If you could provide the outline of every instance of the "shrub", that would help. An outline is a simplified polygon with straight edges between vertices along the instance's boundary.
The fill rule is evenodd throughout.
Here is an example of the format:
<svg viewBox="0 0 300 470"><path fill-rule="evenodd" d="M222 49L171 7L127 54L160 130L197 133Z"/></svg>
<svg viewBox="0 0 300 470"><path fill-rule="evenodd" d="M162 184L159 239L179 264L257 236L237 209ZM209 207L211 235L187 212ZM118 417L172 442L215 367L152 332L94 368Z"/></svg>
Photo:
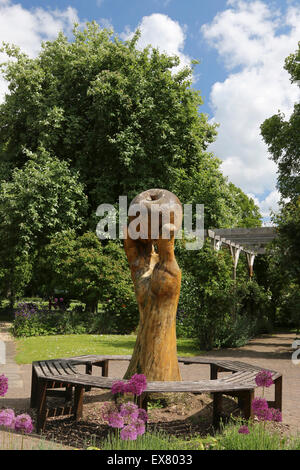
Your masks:
<svg viewBox="0 0 300 470"><path fill-rule="evenodd" d="M36 305L32 308L32 304L29 304L25 303L19 304L19 308L15 315L12 327L12 332L15 337L24 337L63 334L81 334L86 332L89 324L89 315L83 312L59 310L51 310L37 307Z"/></svg>
<svg viewBox="0 0 300 470"><path fill-rule="evenodd" d="M177 332L178 336L197 338L200 349L209 350L215 347L237 347L243 345L253 336L262 332L270 331L271 325L269 320L270 304L270 294L252 278L250 282L245 264L241 261L236 283L232 280L232 261L230 253L224 250L214 251L208 240L204 245L203 249L196 253L185 250L182 243L177 244L178 261L182 270L182 278L181 291L177 314Z"/></svg>

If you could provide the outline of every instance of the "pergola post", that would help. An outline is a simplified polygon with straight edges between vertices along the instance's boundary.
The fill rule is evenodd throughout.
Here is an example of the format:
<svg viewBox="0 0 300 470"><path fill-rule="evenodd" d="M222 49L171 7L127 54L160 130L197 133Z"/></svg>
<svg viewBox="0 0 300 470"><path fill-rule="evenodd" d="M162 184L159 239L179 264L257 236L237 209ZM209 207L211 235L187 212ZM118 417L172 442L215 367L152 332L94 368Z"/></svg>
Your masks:
<svg viewBox="0 0 300 470"><path fill-rule="evenodd" d="M236 271L240 253L242 249L243 248L238 245L229 242L228 240L227 244L228 242L230 249L233 262L233 277L234 285L233 290L234 288L233 303L233 318L235 321L236 317Z"/></svg>
<svg viewBox="0 0 300 470"><path fill-rule="evenodd" d="M230 243L230 249L233 261L233 280L236 281L236 271L240 253L242 249L243 248L238 245L237 245Z"/></svg>
<svg viewBox="0 0 300 470"><path fill-rule="evenodd" d="M246 252L246 257L248 262L248 266L250 279L251 281L253 274L253 267L255 258L255 254L251 252Z"/></svg>

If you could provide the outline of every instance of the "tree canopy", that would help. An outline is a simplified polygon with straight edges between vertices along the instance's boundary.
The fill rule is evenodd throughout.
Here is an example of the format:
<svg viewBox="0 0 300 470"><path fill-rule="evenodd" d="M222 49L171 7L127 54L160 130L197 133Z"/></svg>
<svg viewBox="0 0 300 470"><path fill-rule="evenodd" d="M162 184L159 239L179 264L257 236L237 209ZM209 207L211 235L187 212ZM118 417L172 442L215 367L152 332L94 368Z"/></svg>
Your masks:
<svg viewBox="0 0 300 470"><path fill-rule="evenodd" d="M261 127L261 134L268 147L271 158L278 164L278 176L277 185L281 195L280 211L273 215L273 220L277 227L278 235L270 249L269 264L269 274L274 297L275 297L280 314L290 322L292 321L300 327L299 302L300 272L300 144L300 103L295 103L294 108L289 120L285 120L285 116L280 112L264 121ZM286 58L284 67L290 73L290 82L300 84L300 41L297 51Z"/></svg>
<svg viewBox="0 0 300 470"><path fill-rule="evenodd" d="M265 120L261 126L261 133L270 153L271 157L278 165L278 177L277 184L280 192L283 198L288 198L297 199L300 195L300 104L295 102L294 109L289 120L285 120L284 114L280 112ZM284 68L289 72L291 83L300 83L300 42L299 42L297 51L286 58Z"/></svg>
<svg viewBox="0 0 300 470"><path fill-rule="evenodd" d="M207 149L217 136L217 128L201 110L202 101L199 91L192 87L192 65L175 73L174 68L179 65L179 58L169 56L150 46L142 50L137 49L139 31L129 41L123 41L111 31L101 28L93 21L82 30L75 25L71 41L61 32L55 40L44 42L38 55L32 59L14 46L5 44L1 50L9 56L7 62L0 65L0 70L7 81L9 90L0 106L0 226L1 241L0 281L2 295L9 292L12 299L28 285L46 287L45 273L49 273L49 284L53 289L58 278L63 286L94 307L105 291L102 270L111 279L107 265L114 265L114 278L118 279L113 250L106 254L92 236L97 224L96 209L102 203L118 204L119 196L128 196L128 203L139 193L146 189L161 187L175 193L183 204L204 204L206 228L261 225L261 218L257 207L242 191L229 182L220 169L221 161ZM119 267L127 305L131 304L132 291L128 290L127 278L122 270L122 262ZM53 264L51 274L47 267L43 261ZM122 309L123 302L118 298L118 310ZM53 253L50 257L51 250L57 250L61 257ZM65 234L73 234L67 243ZM132 319L136 313L132 307Z"/></svg>
<svg viewBox="0 0 300 470"><path fill-rule="evenodd" d="M2 66L3 73L9 84L9 93L0 108L0 154L3 170L9 179L13 167L22 168L27 160L25 149L34 153L41 147L60 160L68 162L70 167L78 171L88 199L91 230L95 228L95 211L100 203L117 203L119 195L128 196L129 202L135 195L148 188L159 187L175 192L183 203L201 203L206 206L206 226L230 226L236 224L240 216L239 205L220 170L220 161L206 150L216 137L216 125L209 124L207 116L199 111L202 101L199 91L192 88L192 68L187 67L175 74L172 69L180 63L178 58L168 56L149 46L143 50L136 49L139 32L130 40L122 41L109 30L102 29L95 23L89 23L83 31L75 27L72 42L60 32L56 40L43 43L41 53L35 58L30 58L15 47L7 45L3 48L12 60Z"/></svg>

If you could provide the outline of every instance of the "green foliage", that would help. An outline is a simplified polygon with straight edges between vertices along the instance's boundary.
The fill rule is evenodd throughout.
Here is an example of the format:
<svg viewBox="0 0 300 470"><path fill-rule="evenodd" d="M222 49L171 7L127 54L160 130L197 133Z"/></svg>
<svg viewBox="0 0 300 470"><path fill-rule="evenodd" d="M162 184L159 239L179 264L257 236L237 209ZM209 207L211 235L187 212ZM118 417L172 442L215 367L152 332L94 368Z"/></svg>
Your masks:
<svg viewBox="0 0 300 470"><path fill-rule="evenodd" d="M273 242L269 250L268 276L270 279L271 288L273 296L275 309L275 320L278 325L282 326L295 327L299 330L300 326L300 297L299 299L300 286L300 198L294 202L290 202L283 205L279 214L274 219L277 224L278 236Z"/></svg>
<svg viewBox="0 0 300 470"><path fill-rule="evenodd" d="M208 434L205 438L199 435L195 435L188 439L184 439L170 435L164 432L155 430L146 432L135 441L124 441L116 434L110 435L105 439L99 442L95 441L91 443L93 445L86 450L186 450L205 451L203 450L217 451L240 450L240 451L255 450L299 450L300 446L300 436L282 436L279 431L275 431L265 427L263 423L248 422L249 434L240 434L238 431L244 422L238 418L226 425L222 425L220 431L213 436ZM178 455L172 454L164 461L169 464L178 462ZM172 455L175 457L172 461Z"/></svg>
<svg viewBox="0 0 300 470"><path fill-rule="evenodd" d="M236 285L232 277L233 267L230 252L223 250L215 252L208 240L201 251L195 252L185 250L182 246L178 248L178 255L183 271L181 293L177 316L177 332L179 336L195 337L201 349L209 350L215 347L237 347L243 345L252 337L259 332L264 332L270 328L269 317L270 302L268 292L254 280L249 281L246 266L244 266L244 272L238 272Z"/></svg>
<svg viewBox="0 0 300 470"><path fill-rule="evenodd" d="M261 215L258 206L254 203L253 199L248 197L242 190L231 183L229 183L229 188L233 195L237 207L236 211L237 211L238 220L234 227L240 227L253 228L262 226Z"/></svg>
<svg viewBox="0 0 300 470"><path fill-rule="evenodd" d="M50 237L58 231L68 227L75 227L80 228L83 222L83 218L86 207L86 198L83 192L83 188L78 179L78 175L70 169L68 164L50 156L45 150L41 149L37 154L27 153L28 160L21 169L15 168L12 173L10 181L3 181L0 190L0 234L2 243L0 249L0 269L2 273L0 288L4 298L9 290L12 300L16 295L20 295L31 278L33 262L38 250L47 243Z"/></svg>
<svg viewBox="0 0 300 470"><path fill-rule="evenodd" d="M147 432L141 436L140 436L134 441L122 440L119 436L115 434L111 434L105 439L99 442L99 446L98 450L168 450L185 450L190 448L187 441L179 440L175 437L160 431L155 431L153 432ZM172 463L172 455L170 455L167 462ZM175 455L174 463L178 461L178 456Z"/></svg>
<svg viewBox="0 0 300 470"><path fill-rule="evenodd" d="M276 216L274 216L274 220L277 224L279 237L275 241L274 246L277 247L277 256L279 256L281 269L288 277L291 280L295 279L300 286L300 197L294 202L286 203L282 208L280 213Z"/></svg>
<svg viewBox="0 0 300 470"><path fill-rule="evenodd" d="M138 327L139 317L138 307L134 291L127 259L123 247L118 243L110 241L104 248L104 253L109 260L104 276L105 280L105 287L102 298L103 304L103 315L101 321L101 332L120 333L124 334L133 332Z"/></svg>
<svg viewBox="0 0 300 470"><path fill-rule="evenodd" d="M282 291L281 301L277 313L277 320L278 324L297 328L298 334L300 330L300 294L299 285L291 283Z"/></svg>
<svg viewBox="0 0 300 470"><path fill-rule="evenodd" d="M287 122L284 115L281 112L265 120L261 127L261 133L264 140L267 145L272 159L278 164L278 180L277 184L282 197L296 199L300 194L300 135L299 131L300 125L300 103L295 103L293 112ZM300 81L300 68L299 64L300 58L300 43L299 41L297 51L286 58L285 65L285 69L289 72L292 83Z"/></svg>
<svg viewBox="0 0 300 470"><path fill-rule="evenodd" d="M299 328L300 321L299 312L300 266L300 132L300 104L296 103L288 122L281 112L265 120L261 126L261 133L271 155L271 159L278 164L278 178L277 185L282 197L280 211L273 215L273 222L277 225L278 236L270 246L268 258L269 262L267 271L273 300L275 323L288 326L295 325ZM300 41L296 52L288 56L285 61L285 69L289 72L291 83L297 83L300 79Z"/></svg>
<svg viewBox="0 0 300 470"><path fill-rule="evenodd" d="M271 450L298 450L300 443L299 436L282 436L279 431L271 429L263 423L254 423L250 421L248 424L249 434L243 434L239 433L240 427L245 424L242 420L236 419L225 426L223 425L219 433L215 436L217 441L216 450L262 450L266 451Z"/></svg>
<svg viewBox="0 0 300 470"><path fill-rule="evenodd" d="M90 333L129 333L135 330L138 323L138 310L127 260L124 250L118 242L113 241L101 242L93 232L87 232L77 237L75 231L65 231L57 234L45 248L42 256L36 268L38 277L42 282L40 288L45 296L51 295L56 289L60 288L70 296L79 300L86 304L86 312L97 312L98 301L102 303L102 309L91 319Z"/></svg>
<svg viewBox="0 0 300 470"><path fill-rule="evenodd" d="M81 334L87 331L89 327L89 315L74 311L58 310L51 310L44 308L32 303L28 303L24 302L19 304L12 327L12 334L16 337L47 336L61 334Z"/></svg>
<svg viewBox="0 0 300 470"><path fill-rule="evenodd" d="M207 227L259 226L261 222L257 207L243 192L227 181L220 171L221 161L206 150L216 137L216 126L209 123L207 116L199 111L202 101L199 92L192 88L192 69L188 67L178 73L172 73L180 61L149 47L139 51L136 47L138 32L131 40L122 41L110 31L101 28L95 23L88 23L83 31L76 27L71 42L61 32L55 40L43 43L41 52L34 58L30 58L14 46L4 45L3 49L11 59L0 67L9 85L9 92L0 107L0 157L2 170L0 196L0 233L1 237L0 286L3 298L10 294L11 303L26 290L48 297L57 291L85 303L87 313L92 313L90 332L133 332L138 322L138 312L128 265L123 249L118 242L100 242L94 233L96 225L96 209L100 203L116 204L120 195L127 195L129 201L140 192L152 187L162 187L175 193L183 203L205 204L205 223ZM181 306L186 320L178 324L179 333L188 335L195 326L200 342L208 347L218 342L217 328L231 322L232 286L230 257L220 252L216 258L206 250L184 254L182 248L183 284ZM102 305L101 311L96 312L99 301Z"/></svg>
<svg viewBox="0 0 300 470"><path fill-rule="evenodd" d="M80 172L80 181L84 184L89 203L90 228L94 229L96 220L94 215L99 203L117 203L119 195L127 195L129 201L140 192L152 187L162 187L174 192L185 203L203 203L206 207L206 221L209 226L230 226L240 219L238 204L220 170L221 161L205 150L216 137L216 126L209 123L206 115L199 112L202 100L198 91L192 88L192 67L187 67L175 75L171 70L179 64L179 59L162 54L156 49L148 47L141 51L136 48L138 33L129 41L122 41L110 31L102 29L95 22L87 24L83 32L75 26L73 40L69 42L61 32L55 41L45 42L37 58L30 58L14 47L6 45L4 49L12 60L2 66L2 72L9 84L10 91L0 109L0 156L7 173L15 166L22 168L26 161L25 149L35 152L41 147L62 161L67 161Z"/></svg>

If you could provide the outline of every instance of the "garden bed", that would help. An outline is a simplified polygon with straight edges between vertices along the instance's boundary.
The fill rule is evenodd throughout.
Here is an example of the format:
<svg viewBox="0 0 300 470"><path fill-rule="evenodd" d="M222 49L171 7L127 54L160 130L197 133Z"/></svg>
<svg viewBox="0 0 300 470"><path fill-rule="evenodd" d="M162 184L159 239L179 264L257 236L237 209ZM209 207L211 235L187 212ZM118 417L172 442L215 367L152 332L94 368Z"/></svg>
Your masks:
<svg viewBox="0 0 300 470"><path fill-rule="evenodd" d="M212 400L209 395L203 394L199 395L185 394L184 398L174 400L170 399L167 404L158 401L149 407L149 420L147 429L149 432L160 431L168 435L177 437L181 441L190 441L197 435L204 438L215 433L212 424ZM104 402L111 399L111 394L105 391L93 390L85 394L82 419L76 423L72 417L50 418L47 422L46 428L42 437L47 440L53 440L62 445L84 450L89 446L101 446L100 442L113 430L104 422L101 416L101 409ZM224 418L225 422L231 415L238 417L240 412L236 402L232 399L224 398ZM272 423L273 428L283 434L289 434L289 427L280 423ZM35 421L35 410L29 411ZM191 442L192 449L196 445ZM59 399L50 398L54 401Z"/></svg>

